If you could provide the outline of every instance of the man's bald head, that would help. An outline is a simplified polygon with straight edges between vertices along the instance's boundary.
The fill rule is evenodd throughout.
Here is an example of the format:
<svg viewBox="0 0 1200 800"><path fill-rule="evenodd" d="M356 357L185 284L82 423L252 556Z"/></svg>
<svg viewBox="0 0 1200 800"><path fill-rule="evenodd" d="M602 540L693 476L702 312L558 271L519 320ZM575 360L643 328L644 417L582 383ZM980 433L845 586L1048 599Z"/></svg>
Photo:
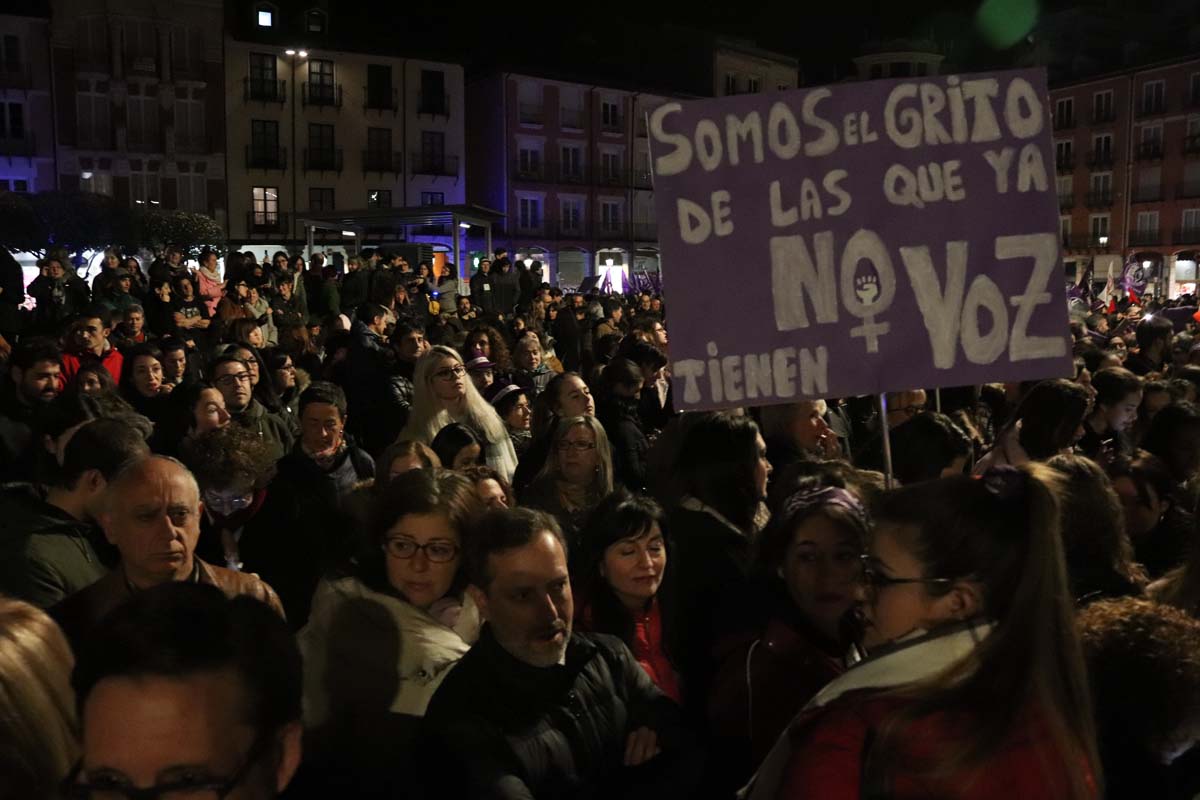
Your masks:
<svg viewBox="0 0 1200 800"><path fill-rule="evenodd" d="M128 579L140 588L188 578L194 569L193 553L199 536L201 506L199 488L195 479L183 464L172 458L154 455L139 460L125 467L109 484L107 509L101 518L106 537L120 550L122 567Z"/></svg>

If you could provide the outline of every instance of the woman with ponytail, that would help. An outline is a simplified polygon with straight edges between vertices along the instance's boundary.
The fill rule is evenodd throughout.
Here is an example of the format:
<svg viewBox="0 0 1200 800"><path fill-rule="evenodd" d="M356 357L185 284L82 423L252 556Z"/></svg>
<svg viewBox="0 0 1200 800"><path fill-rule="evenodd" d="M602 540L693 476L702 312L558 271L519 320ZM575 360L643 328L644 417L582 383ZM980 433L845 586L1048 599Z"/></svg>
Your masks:
<svg viewBox="0 0 1200 800"><path fill-rule="evenodd" d="M1090 800L1102 796L1092 712L1060 540L1056 473L1040 464L1022 468L996 467L977 479L955 477L914 485L883 494L871 510L875 528L864 564L866 658L822 689L787 729L760 770L749 796L753 798L937 798L964 800L1001 798Z"/></svg>

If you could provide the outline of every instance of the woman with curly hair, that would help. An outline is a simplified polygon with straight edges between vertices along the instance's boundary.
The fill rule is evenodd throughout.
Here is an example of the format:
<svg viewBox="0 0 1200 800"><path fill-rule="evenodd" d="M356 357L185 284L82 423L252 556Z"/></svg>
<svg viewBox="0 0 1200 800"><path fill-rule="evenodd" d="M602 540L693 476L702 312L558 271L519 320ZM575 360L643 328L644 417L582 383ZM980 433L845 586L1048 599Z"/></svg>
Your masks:
<svg viewBox="0 0 1200 800"><path fill-rule="evenodd" d="M504 338L494 327L487 325L477 325L468 334L462 349L464 361L472 359L479 355L483 355L496 365L494 369L497 382L503 377L511 376L513 369L513 363L510 351Z"/></svg>
<svg viewBox="0 0 1200 800"><path fill-rule="evenodd" d="M306 541L310 527L300 524L294 505L269 487L276 471L271 445L252 431L237 425L228 425L185 440L180 457L194 475L200 488L203 505L200 536L195 554L208 563L259 575L276 589L293 629L301 627L307 618L311 596L321 572L325 550L319 542Z"/></svg>
<svg viewBox="0 0 1200 800"><path fill-rule="evenodd" d="M1115 800L1150 798L1180 800L1200 794L1200 770L1196 769L1197 754L1194 749L1200 738L1200 621L1175 608L1132 598L1095 602L1080 613L1078 622L1094 699L1101 757L1106 785L1106 797Z"/></svg>

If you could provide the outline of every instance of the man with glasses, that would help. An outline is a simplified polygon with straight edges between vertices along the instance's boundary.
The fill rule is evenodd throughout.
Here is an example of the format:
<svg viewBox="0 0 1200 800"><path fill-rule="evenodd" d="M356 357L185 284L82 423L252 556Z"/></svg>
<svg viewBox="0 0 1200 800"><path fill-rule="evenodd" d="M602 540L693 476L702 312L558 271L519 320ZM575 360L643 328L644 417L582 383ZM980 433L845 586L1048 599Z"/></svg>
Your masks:
<svg viewBox="0 0 1200 800"><path fill-rule="evenodd" d="M285 420L276 414L269 412L253 395L252 373L244 360L232 355L226 355L217 359L210 368L211 381L222 394L233 422L256 433L271 445L274 460L278 460L291 450L294 439Z"/></svg>
<svg viewBox="0 0 1200 800"><path fill-rule="evenodd" d="M623 642L612 636L581 634L573 631L574 606L564 536L552 516L528 509L496 509L485 514L467 544L468 591L486 621L478 641L443 681L426 711L424 735L431 797L583 797L650 798L698 796L703 769L678 707L660 692Z"/></svg>
<svg viewBox="0 0 1200 800"><path fill-rule="evenodd" d="M302 673L298 647L283 622L264 606L245 597L230 599L207 585L175 584L142 591L104 621L91 645L80 650L73 677L82 737L81 760L63 785L63 796L72 800L172 800L260 800L277 797L287 787L300 764Z"/></svg>
<svg viewBox="0 0 1200 800"><path fill-rule="evenodd" d="M56 605L51 612L74 645L83 641L109 612L145 589L175 581L213 585L229 596L247 595L267 604L282 616L283 610L273 589L256 576L208 564L194 555L200 532L200 517L203 509L199 488L193 475L179 462L163 456L149 456L124 467L108 484L100 522L106 538L121 554L117 567L101 579Z"/></svg>

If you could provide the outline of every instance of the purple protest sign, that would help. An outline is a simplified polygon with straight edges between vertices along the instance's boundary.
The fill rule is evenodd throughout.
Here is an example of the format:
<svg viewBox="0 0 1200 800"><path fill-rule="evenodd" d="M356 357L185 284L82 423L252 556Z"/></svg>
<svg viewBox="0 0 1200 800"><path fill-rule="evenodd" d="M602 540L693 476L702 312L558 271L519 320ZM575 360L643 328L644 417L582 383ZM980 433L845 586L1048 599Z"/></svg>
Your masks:
<svg viewBox="0 0 1200 800"><path fill-rule="evenodd" d="M676 402L688 410L1071 375L1071 361L1044 71L1023 71L844 84L825 88L663 104L649 118L664 286L671 300L671 352Z"/></svg>

